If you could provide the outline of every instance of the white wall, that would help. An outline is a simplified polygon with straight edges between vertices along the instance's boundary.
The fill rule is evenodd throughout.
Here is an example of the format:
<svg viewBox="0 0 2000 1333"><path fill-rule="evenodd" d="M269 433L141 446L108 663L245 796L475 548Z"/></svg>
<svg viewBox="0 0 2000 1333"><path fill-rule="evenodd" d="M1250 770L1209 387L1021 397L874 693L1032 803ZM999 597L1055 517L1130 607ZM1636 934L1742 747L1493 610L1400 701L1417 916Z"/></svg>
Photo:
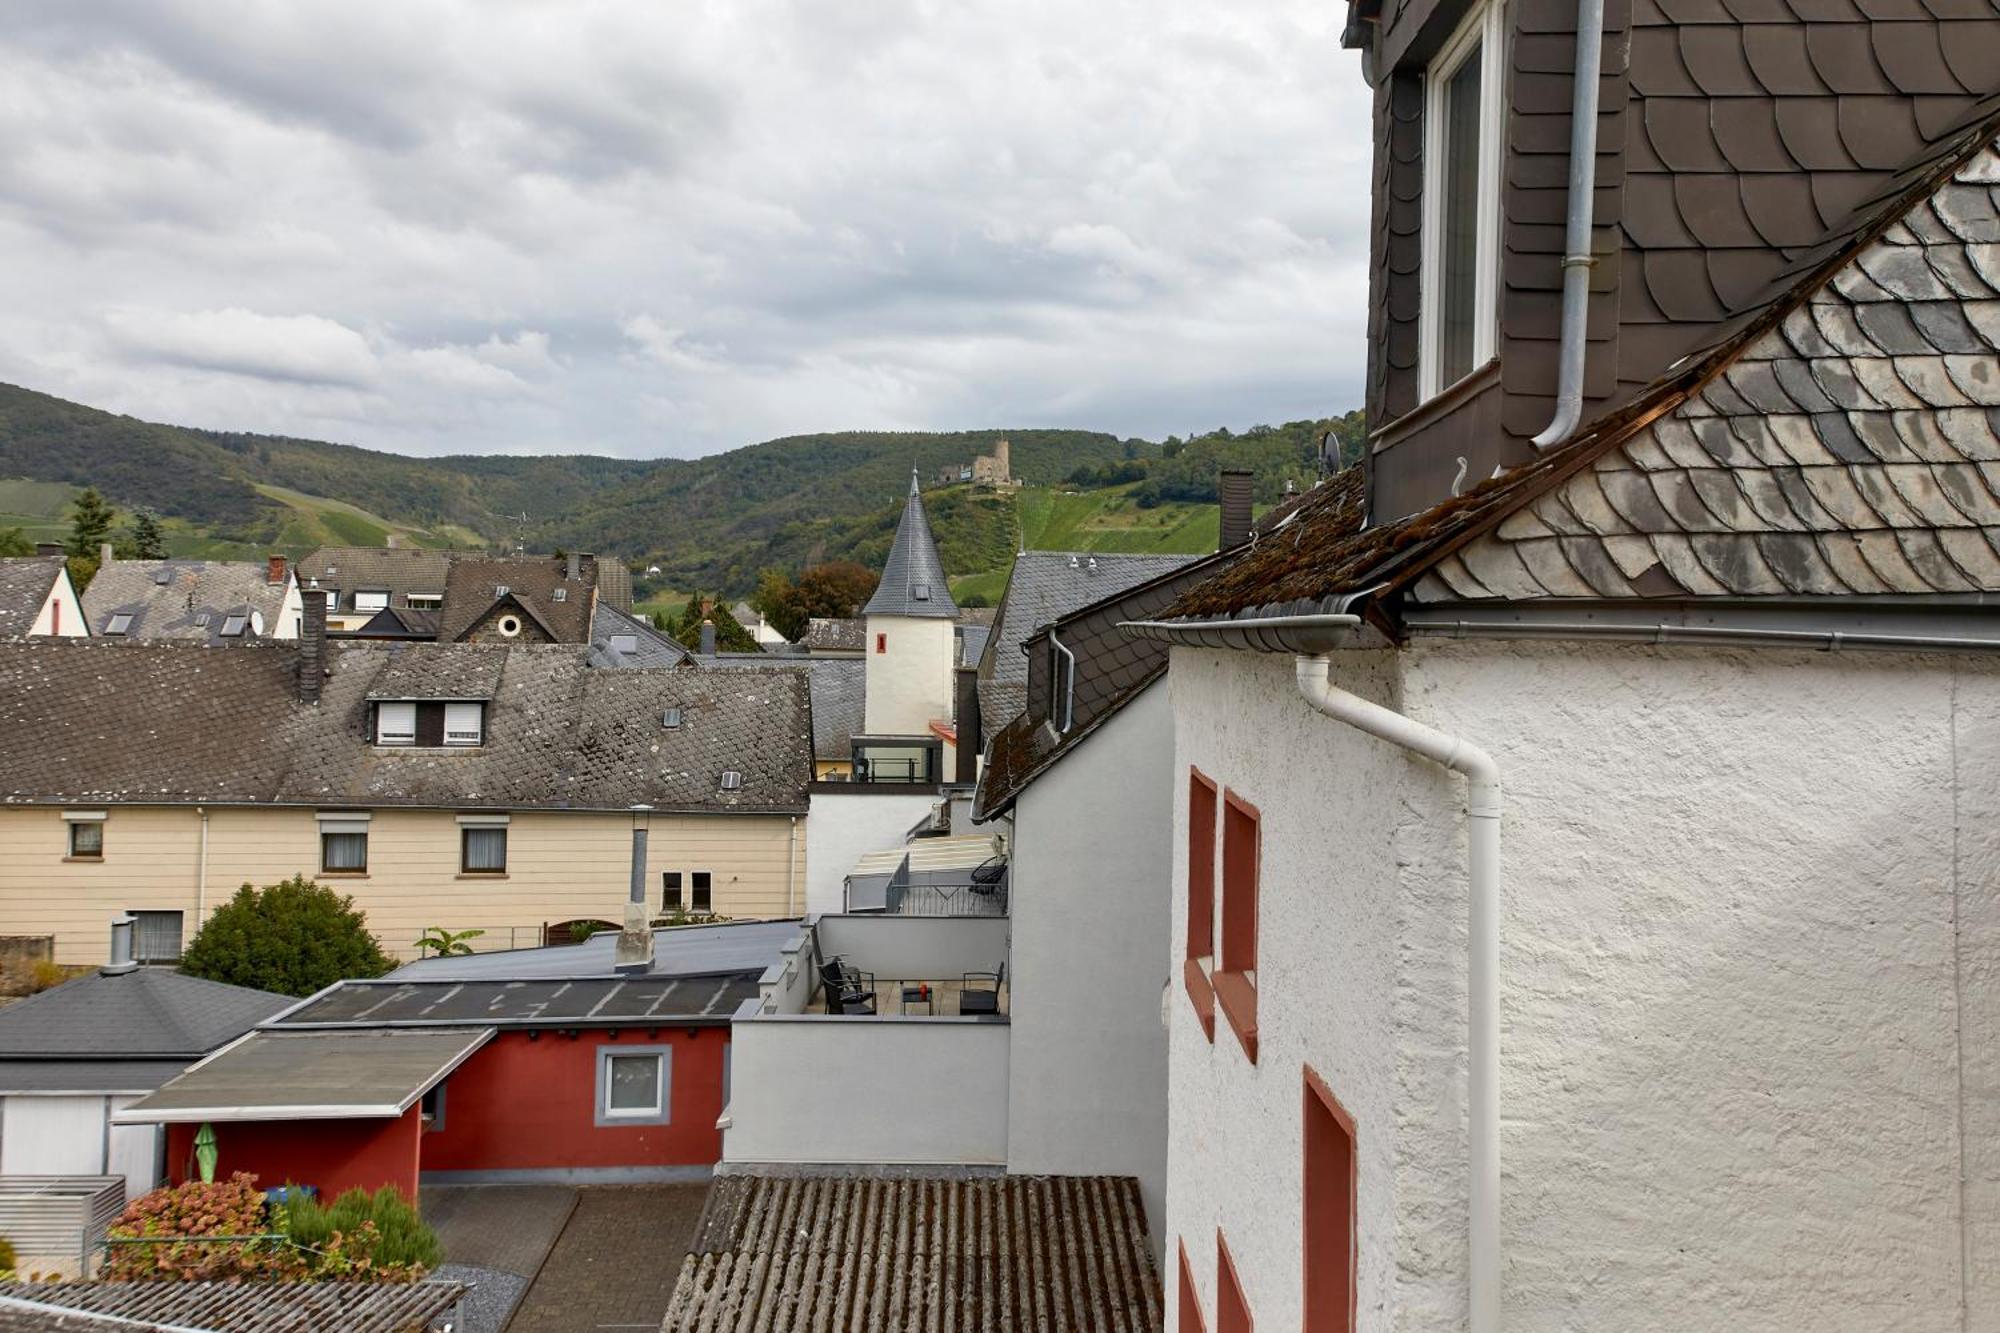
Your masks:
<svg viewBox="0 0 2000 1333"><path fill-rule="evenodd" d="M89 631L79 599L65 567L58 575L29 632L32 636L88 637Z"/></svg>
<svg viewBox="0 0 2000 1333"><path fill-rule="evenodd" d="M841 956L853 967L876 974L879 980L957 980L966 972L991 971L1008 962L1012 922L1002 917L966 918L922 917L869 914L821 917L817 925L820 958Z"/></svg>
<svg viewBox="0 0 2000 1333"><path fill-rule="evenodd" d="M1951 1330L2000 1326L2000 998L1986 982L2000 966L2000 665L1983 659L1559 645L1447 644L1406 651L1392 681L1379 657L1341 664L1338 680L1489 748L1504 770L1502 1141L1505 1324L1512 1329L1728 1327L1734 1330ZM1174 1013L1169 1230L1186 1238L1211 1310L1214 1226L1223 1225L1260 1327L1298 1323L1299 1065L1311 1061L1359 1125L1362 1329L1450 1328L1464 1321L1464 850L1462 781L1313 714L1295 698L1289 659L1176 651L1172 679L1180 725L1179 770L1190 760L1263 807L1264 863L1259 936L1260 1064L1249 1067L1223 1022L1210 1049L1180 998Z"/></svg>
<svg viewBox="0 0 2000 1333"><path fill-rule="evenodd" d="M872 616L866 620L865 729L869 735L928 735L928 723L934 719L950 720L953 715L953 672L956 654L954 620L944 618ZM877 635L886 636L887 652L876 653Z"/></svg>
<svg viewBox="0 0 2000 1333"><path fill-rule="evenodd" d="M814 792L804 833L806 844L805 910L809 913L837 913L845 910L844 879L862 855L903 846L906 833L929 813L939 799L934 795L909 795L879 788L850 794Z"/></svg>
<svg viewBox="0 0 2000 1333"><path fill-rule="evenodd" d="M1015 808L1012 870L1013 974L1008 1168L1023 1173L1132 1175L1139 1178L1157 1253L1161 1253L1167 1137L1167 1044L1160 995L1169 978L1171 841L1161 835L1172 822L1174 739L1168 687L1158 681L1025 790Z"/></svg>
<svg viewBox="0 0 2000 1333"><path fill-rule="evenodd" d="M974 1019L824 1016L738 1018L732 1026L731 1089L722 1160L733 1163L788 1163L1001 1165L1007 1150L1008 1031L1006 1023Z"/></svg>
<svg viewBox="0 0 2000 1333"><path fill-rule="evenodd" d="M12 1095L0 1099L0 1175L125 1175L127 1200L138 1198L159 1183L159 1126L108 1126L108 1114L138 1101L138 1095Z"/></svg>

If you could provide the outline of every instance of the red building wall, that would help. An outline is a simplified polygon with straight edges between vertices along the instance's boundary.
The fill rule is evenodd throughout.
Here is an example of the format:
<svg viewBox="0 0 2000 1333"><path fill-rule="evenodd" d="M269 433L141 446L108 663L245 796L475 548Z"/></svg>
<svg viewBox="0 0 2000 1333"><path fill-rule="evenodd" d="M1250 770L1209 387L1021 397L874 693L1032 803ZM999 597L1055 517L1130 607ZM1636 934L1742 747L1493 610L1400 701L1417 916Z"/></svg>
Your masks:
<svg viewBox="0 0 2000 1333"><path fill-rule="evenodd" d="M392 1119L309 1120L282 1122L221 1122L214 1125L218 1152L217 1179L242 1170L256 1176L261 1187L271 1188L290 1183L316 1186L325 1201L355 1186L372 1192L388 1183L413 1199L417 1197L422 1124L415 1107L400 1117ZM197 1125L172 1123L168 1128L168 1174L176 1185L195 1175L192 1148Z"/></svg>
<svg viewBox="0 0 2000 1333"><path fill-rule="evenodd" d="M443 1128L422 1135L422 1167L424 1171L573 1169L712 1165L720 1159L721 1135L715 1123L722 1110L727 1027L623 1029L615 1039L607 1031L584 1029L574 1038L554 1032L503 1031L450 1075L445 1085ZM670 1124L602 1126L596 1124L598 1050L613 1045L671 1047Z"/></svg>

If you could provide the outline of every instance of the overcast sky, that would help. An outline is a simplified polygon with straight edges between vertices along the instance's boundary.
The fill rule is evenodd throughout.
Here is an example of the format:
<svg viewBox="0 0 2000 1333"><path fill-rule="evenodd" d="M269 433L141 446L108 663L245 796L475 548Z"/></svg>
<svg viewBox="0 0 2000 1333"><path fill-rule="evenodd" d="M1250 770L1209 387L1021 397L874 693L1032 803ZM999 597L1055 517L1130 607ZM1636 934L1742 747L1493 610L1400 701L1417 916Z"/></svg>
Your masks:
<svg viewBox="0 0 2000 1333"><path fill-rule="evenodd" d="M1339 50L1337 0L1194 4L1162 0L754 0L312 3L299 0L15 0L0 37L0 379L152 420L310 436L418 454L492 451L694 455L800 431L1065 425L1149 436L1333 413L1359 404L1365 313L1368 105L1355 56Z"/></svg>

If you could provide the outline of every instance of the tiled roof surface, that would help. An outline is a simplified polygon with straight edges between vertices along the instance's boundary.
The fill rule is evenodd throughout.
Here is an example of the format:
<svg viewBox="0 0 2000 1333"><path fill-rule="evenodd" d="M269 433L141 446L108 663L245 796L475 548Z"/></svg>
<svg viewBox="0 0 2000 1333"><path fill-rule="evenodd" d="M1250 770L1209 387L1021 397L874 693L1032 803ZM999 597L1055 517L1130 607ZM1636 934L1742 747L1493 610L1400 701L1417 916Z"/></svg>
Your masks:
<svg viewBox="0 0 2000 1333"><path fill-rule="evenodd" d="M607 557L593 557L596 569L597 586L600 603L607 603L620 612L631 613L633 600L633 583L630 570L621 560Z"/></svg>
<svg viewBox="0 0 2000 1333"><path fill-rule="evenodd" d="M428 1281L416 1283L314 1282L305 1283L145 1282L0 1283L0 1330L31 1330L144 1333L148 1330L214 1330L218 1333L403 1333L429 1328L458 1303L466 1289L456 1282ZM51 1306L77 1312L73 1317L55 1313Z"/></svg>
<svg viewBox="0 0 2000 1333"><path fill-rule="evenodd" d="M32 556L0 559L0 638L28 635L63 567L62 557Z"/></svg>
<svg viewBox="0 0 2000 1333"><path fill-rule="evenodd" d="M455 642L482 620L501 597L501 587L560 643L589 643L596 574L593 559L585 557L578 581L567 580L566 560L554 557L514 557L496 558L456 556L449 562L439 639L444 642ZM555 600L558 589L563 593L562 601Z"/></svg>
<svg viewBox="0 0 2000 1333"><path fill-rule="evenodd" d="M1245 559L1168 607L1168 617L1211 617L1264 609L1318 609L1331 597L1372 588L1398 592L1472 540L1559 487L1588 508L1593 487L1604 507L1585 520L1560 501L1513 521L1503 542L1542 537L1530 552L1554 581L1511 581L1517 595L1547 596L1551 587L1630 587L1640 596L1728 591L1884 586L1894 591L1959 591L1989 576L1966 536L2000 516L1983 484L1994 446L1996 271L1992 235L2000 97L1980 104L1967 122L1932 143L1816 245L1798 255L1743 311L1708 330L1695 354L1629 404L1585 427L1572 443L1409 518L1364 529L1360 469L1350 469L1310 493L1292 520L1259 540ZM1700 532L1704 554L1725 566L1720 575L1678 544ZM1647 554L1625 539L1655 531L1664 539ZM1873 547L1893 577L1852 554ZM1670 556L1687 577L1666 582ZM1955 547L1964 566L1938 555ZM1444 595L1434 579L1422 596Z"/></svg>
<svg viewBox="0 0 2000 1333"><path fill-rule="evenodd" d="M45 640L0 644L0 801L102 803L219 801L372 806L624 809L641 802L666 810L797 812L805 807L811 755L806 684L797 671L592 670L581 645L487 646L361 643L331 646L322 702L312 706L295 703L295 648L271 644L221 652L189 645ZM491 690L486 744L460 750L377 748L368 742L369 698L410 695L431 672L461 694L471 681ZM724 792L719 779L726 768L743 773L741 789ZM680 707L681 726L664 728L662 713Z"/></svg>
<svg viewBox="0 0 2000 1333"><path fill-rule="evenodd" d="M994 735L1021 711L1029 667L1020 647L1045 626L1077 610L1174 571L1198 558L1190 556L1124 555L1031 551L1017 554L999 610L979 663L982 724L988 736Z"/></svg>
<svg viewBox="0 0 2000 1333"><path fill-rule="evenodd" d="M954 1328L992 1333L1149 1333L1162 1327L1161 1291L1136 1180L1121 1177L849 1178L744 1174L717 1176L662 1324L663 1333L693 1333L720 1328L882 1330Z"/></svg>
<svg viewBox="0 0 2000 1333"><path fill-rule="evenodd" d="M1989 147L1769 333L1752 342L1722 374L1669 413L1439 564L1411 589L1416 600L1962 593L2000 590L2000 157Z"/></svg>
<svg viewBox="0 0 2000 1333"><path fill-rule="evenodd" d="M286 996L201 979L163 968L142 967L120 975L89 973L0 1009L0 1064L22 1057L196 1058L230 1041L296 1001Z"/></svg>
<svg viewBox="0 0 2000 1333"><path fill-rule="evenodd" d="M864 731L866 660L846 657L791 657L757 654L723 654L694 657L705 668L721 671L747 670L787 670L808 677L812 714L813 751L817 759L847 761L851 756L851 737Z"/></svg>
<svg viewBox="0 0 2000 1333"><path fill-rule="evenodd" d="M877 588L864 610L864 616L879 615L955 619L957 612L913 474L911 489Z"/></svg>
<svg viewBox="0 0 2000 1333"><path fill-rule="evenodd" d="M140 643L49 639L0 644L0 801L267 801L278 786L288 757L274 743L294 707L296 652L291 646L265 642L222 651L184 642Z"/></svg>
<svg viewBox="0 0 2000 1333"><path fill-rule="evenodd" d="M648 621L600 601L593 614L591 664L605 667L671 667L693 664L693 654L672 637L658 630ZM633 641L629 651L617 646L614 641L629 638Z"/></svg>
<svg viewBox="0 0 2000 1333"><path fill-rule="evenodd" d="M1169 654L1165 643L1127 637L1118 630L1120 622L1154 618L1190 587L1237 557L1233 551L1178 566L1054 622L1062 642L1075 656L1074 684L1070 705L1070 730L1060 734L1044 721L1052 709L1045 656L1038 650L1048 627L1030 640L1030 678L1020 690L1021 708L999 732L990 734L975 806L981 819L1004 813L1027 786L1165 672Z"/></svg>
<svg viewBox="0 0 2000 1333"><path fill-rule="evenodd" d="M800 643L810 650L821 652L837 651L858 653L864 650L866 641L865 620L858 618L812 618Z"/></svg>
<svg viewBox="0 0 2000 1333"><path fill-rule="evenodd" d="M269 583L267 566L262 562L173 560L116 560L98 569L82 595L82 605L93 635L103 635L112 615L129 614L134 618L122 637L126 639L177 639L233 645L253 637L248 627L240 638L221 637L228 616L258 612L263 624L263 637L275 637L290 581Z"/></svg>
<svg viewBox="0 0 2000 1333"><path fill-rule="evenodd" d="M298 562L297 574L302 586L316 578L321 588L341 591L343 607L350 605L355 590L385 591L391 594L391 606L404 607L409 593L442 595L445 590L450 552L407 547L345 547L327 546L314 551Z"/></svg>

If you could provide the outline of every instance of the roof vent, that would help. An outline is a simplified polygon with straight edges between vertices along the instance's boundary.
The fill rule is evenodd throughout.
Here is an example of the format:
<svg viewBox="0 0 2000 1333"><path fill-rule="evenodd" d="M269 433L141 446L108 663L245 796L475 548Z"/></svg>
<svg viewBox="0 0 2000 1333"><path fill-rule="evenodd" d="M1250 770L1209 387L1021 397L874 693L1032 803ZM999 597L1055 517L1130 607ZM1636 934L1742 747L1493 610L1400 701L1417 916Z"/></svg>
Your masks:
<svg viewBox="0 0 2000 1333"><path fill-rule="evenodd" d="M109 961L100 971L105 975L121 975L134 971L137 966L134 956L133 937L136 919L127 912L114 918L112 922Z"/></svg>
<svg viewBox="0 0 2000 1333"><path fill-rule="evenodd" d="M914 600L927 601L931 600L931 585L927 582L912 583L911 592Z"/></svg>
<svg viewBox="0 0 2000 1333"><path fill-rule="evenodd" d="M494 596L496 599L508 596L511 590L508 584L496 584L494 588Z"/></svg>
<svg viewBox="0 0 2000 1333"><path fill-rule="evenodd" d="M167 586L171 579L171 569L162 563L153 573L153 583L157 586Z"/></svg>
<svg viewBox="0 0 2000 1333"><path fill-rule="evenodd" d="M662 726L666 729L676 729L682 726L684 719L684 710L679 707L670 707L662 711Z"/></svg>
<svg viewBox="0 0 2000 1333"><path fill-rule="evenodd" d="M1098 562L1094 555L1087 558L1087 571L1094 574L1098 568Z"/></svg>
<svg viewBox="0 0 2000 1333"><path fill-rule="evenodd" d="M1073 554L1068 557L1067 564L1069 568L1076 569L1080 567L1080 562L1077 556Z"/></svg>
<svg viewBox="0 0 2000 1333"><path fill-rule="evenodd" d="M197 628L208 628L212 618L209 612L198 612L194 619L194 623ZM111 632L123 632L115 629ZM119 617L114 617L114 624Z"/></svg>
<svg viewBox="0 0 2000 1333"><path fill-rule="evenodd" d="M567 589L563 587L556 587L552 592L552 600L559 603L566 602L567 598Z"/></svg>
<svg viewBox="0 0 2000 1333"><path fill-rule="evenodd" d="M743 774L737 770L724 770L721 775L721 791L736 791L742 788Z"/></svg>

